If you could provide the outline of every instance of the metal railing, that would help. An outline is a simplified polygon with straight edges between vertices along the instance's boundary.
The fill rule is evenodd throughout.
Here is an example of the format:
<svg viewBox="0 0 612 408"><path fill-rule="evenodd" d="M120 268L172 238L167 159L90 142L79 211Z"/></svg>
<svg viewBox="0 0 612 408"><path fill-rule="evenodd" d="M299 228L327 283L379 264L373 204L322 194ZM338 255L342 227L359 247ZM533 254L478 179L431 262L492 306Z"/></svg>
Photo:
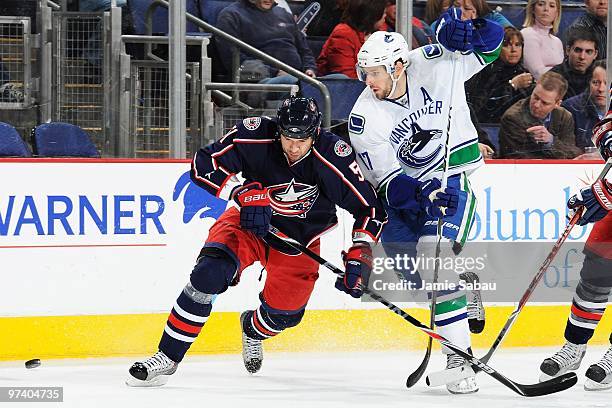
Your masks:
<svg viewBox="0 0 612 408"><path fill-rule="evenodd" d="M331 126L331 96L326 86L321 82L288 65L281 61L274 58L242 41L211 25L191 14L186 13L187 20L206 31L229 42L238 48L291 75L301 80L314 85L320 90L323 98L323 127L328 128ZM153 16L156 8L162 6L168 8L170 4L164 0L153 0L145 14L145 25L148 35L152 35L152 26ZM233 66L234 78L239 67L234 62ZM258 87L250 87L254 90Z"/></svg>
<svg viewBox="0 0 612 408"><path fill-rule="evenodd" d="M108 82L107 73L104 68L105 52L105 40L104 17L103 13L54 12L53 17L53 83L52 98L53 102L52 111L52 119L73 124L81 127L89 133L100 151L104 151L106 147L105 122L110 107L105 102L105 95L104 84Z"/></svg>
<svg viewBox="0 0 612 408"><path fill-rule="evenodd" d="M159 158L168 158L170 134L169 121L170 108L169 103L169 68L167 63L158 61L131 61L132 72L131 77L131 126L130 133L133 139L134 147L134 157ZM187 69L190 79L187 83L186 108L187 126L186 130L188 151L188 155L193 154L194 141L199 139L199 84L200 68L198 63L187 63Z"/></svg>
<svg viewBox="0 0 612 408"><path fill-rule="evenodd" d="M207 121L207 112L212 111L212 102L206 103L202 97L204 91L202 86L205 80L210 80L210 69L211 63L206 53L206 48L209 42L209 36L186 36L186 43L200 47L201 58L198 64L190 63L185 74L187 85L188 98L186 136L186 145L188 156L203 144L212 139L212 133L213 120ZM122 54L120 71L127 73L122 76L121 80L125 98L129 98L128 94L133 91L135 81L140 81L131 68L132 64L139 64L139 62L132 62L130 57L123 50ZM122 126L121 138L127 137L131 140L135 137L133 130L140 128L133 126L131 113L135 106L132 101L123 100L120 111ZM127 143L122 143L123 154L131 156L137 154L152 158L156 153L165 157L169 157L167 150L169 146L166 142L163 148L153 149L148 153L144 153L144 145L137 147L132 140ZM169 38L165 36L122 35L121 40L122 44L132 43L143 44L169 44ZM168 85L169 63L151 53L152 61L157 64L151 66L164 71L166 78L166 88ZM170 136L169 117L165 117L165 127L156 129L165 131L168 137ZM169 95L166 91L163 103L169 104ZM155 114L154 110L150 110L149 114ZM128 132L123 131L127 125ZM169 115L167 109L164 114ZM149 82L144 77L145 83Z"/></svg>
<svg viewBox="0 0 612 408"><path fill-rule="evenodd" d="M0 109L22 109L31 106L32 80L32 41L30 17L10 17L0 16Z"/></svg>

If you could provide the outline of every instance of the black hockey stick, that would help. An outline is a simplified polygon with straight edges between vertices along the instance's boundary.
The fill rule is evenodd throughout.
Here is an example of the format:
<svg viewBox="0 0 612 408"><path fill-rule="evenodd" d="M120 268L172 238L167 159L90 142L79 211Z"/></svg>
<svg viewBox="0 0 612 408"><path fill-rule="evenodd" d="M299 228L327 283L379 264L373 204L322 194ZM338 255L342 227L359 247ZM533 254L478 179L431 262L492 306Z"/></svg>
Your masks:
<svg viewBox="0 0 612 408"><path fill-rule="evenodd" d="M455 83L456 62L457 54L453 53L452 67L451 86L447 119L447 124L446 131L444 135L445 144L444 157L444 163L442 179L442 190L447 186L447 175L449 164L449 139L451 123L451 115ZM432 338L429 337L425 355L421 363L408 377L406 381L406 387L410 388L418 382L425 372L430 360L432 348ZM435 259L439 259L441 248L442 231L443 225L442 217L439 217L437 225L435 255ZM437 291L433 289L430 306L430 323L429 328L435 329L435 315L437 299ZM433 288L438 281L439 273L439 262L436 262L432 279Z"/></svg>
<svg viewBox="0 0 612 408"><path fill-rule="evenodd" d="M517 306L508 318L504 326L501 330L490 349L480 360L485 363L487 363L503 340L515 321L521 311L533 293L573 228L582 215L585 208L581 207L574 213L564 231L556 242L519 301ZM437 372L431 373L426 377L426 383L430 386L438 386L472 376L482 370L477 365L471 367L471 370L465 366ZM612 167L612 158L606 162L604 167L595 181L598 181L604 178Z"/></svg>
<svg viewBox="0 0 612 408"><path fill-rule="evenodd" d="M426 334L431 338L436 340L464 358L472 364L478 366L482 370L501 383L520 395L527 397L540 396L555 393L568 389L577 383L577 375L574 373L568 373L544 382L527 385L517 383L509 379L495 370L449 341L392 303L365 286L362 286L363 292L384 305L390 310L403 318ZM288 245L301 252L339 276L344 276L344 271L338 268L321 257L302 244L288 237L273 226L270 226L270 232Z"/></svg>

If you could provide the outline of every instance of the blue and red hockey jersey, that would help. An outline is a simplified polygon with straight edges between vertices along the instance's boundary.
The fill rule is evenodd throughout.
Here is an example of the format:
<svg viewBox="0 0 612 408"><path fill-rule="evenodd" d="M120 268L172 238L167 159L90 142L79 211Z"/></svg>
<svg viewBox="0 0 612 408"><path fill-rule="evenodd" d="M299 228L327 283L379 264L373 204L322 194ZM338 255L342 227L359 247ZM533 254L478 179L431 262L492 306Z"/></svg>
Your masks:
<svg viewBox="0 0 612 408"><path fill-rule="evenodd" d="M251 117L240 122L220 140L199 150L192 161L191 177L194 182L215 196L228 200L234 188L242 184L236 176L239 172L249 182L256 181L267 187L273 212L271 223L281 231L306 246L337 224L336 204L354 216L353 242L376 242L386 221L386 214L372 187L365 180L357 163L352 147L338 136L323 130L309 152L300 160L290 165L276 136L277 128L275 120L265 117Z"/></svg>

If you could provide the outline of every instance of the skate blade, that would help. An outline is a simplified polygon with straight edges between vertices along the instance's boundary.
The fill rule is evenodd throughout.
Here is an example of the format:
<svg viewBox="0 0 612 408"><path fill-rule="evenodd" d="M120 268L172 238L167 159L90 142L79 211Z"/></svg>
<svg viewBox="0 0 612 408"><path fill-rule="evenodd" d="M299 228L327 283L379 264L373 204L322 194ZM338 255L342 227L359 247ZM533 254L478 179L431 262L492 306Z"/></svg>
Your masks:
<svg viewBox="0 0 612 408"><path fill-rule="evenodd" d="M164 375L160 375L150 380L140 380L135 378L131 376L125 381L126 385L132 387L157 387L165 385L168 381L168 376Z"/></svg>
<svg viewBox="0 0 612 408"><path fill-rule="evenodd" d="M455 395L464 395L471 394L475 393L479 391L479 387L475 388L476 389L465 391L458 391L452 390L447 388L448 392Z"/></svg>
<svg viewBox="0 0 612 408"><path fill-rule="evenodd" d="M600 391L607 390L611 388L612 388L612 382L605 384L598 383L587 378L587 379L584 385L584 390L587 391Z"/></svg>

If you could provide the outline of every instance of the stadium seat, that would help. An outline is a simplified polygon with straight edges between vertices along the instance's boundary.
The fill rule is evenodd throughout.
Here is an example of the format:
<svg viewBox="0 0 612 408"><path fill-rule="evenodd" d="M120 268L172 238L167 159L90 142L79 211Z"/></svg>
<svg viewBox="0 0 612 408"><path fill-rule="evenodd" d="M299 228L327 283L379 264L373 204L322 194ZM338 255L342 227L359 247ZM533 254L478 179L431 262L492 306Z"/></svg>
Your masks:
<svg viewBox="0 0 612 408"><path fill-rule="evenodd" d="M145 17L146 11L151 4L153 0L130 0L130 7L134 24L135 33L139 35L146 35ZM156 10L153 16L153 22L152 33L167 35L169 30L168 19L168 9L160 5ZM186 11L191 14L197 17L201 17L199 8L195 0L186 0ZM189 33L199 32L198 27L187 20L187 26L186 31Z"/></svg>
<svg viewBox="0 0 612 408"><path fill-rule="evenodd" d="M486 132L489 138L493 144L496 152L499 152L499 132L500 128L499 124L487 123L484 123L480 124L481 128Z"/></svg>
<svg viewBox="0 0 612 408"><path fill-rule="evenodd" d="M330 92L332 101L332 122L339 122L346 121L355 102L365 87L363 82L353 79L333 79L317 78L327 86ZM311 97L315 99L319 105L319 109L323 109L323 100L320 90L313 85L302 82L300 86L303 97Z"/></svg>
<svg viewBox="0 0 612 408"><path fill-rule="evenodd" d="M43 157L88 157L99 158L100 154L87 133L79 127L71 124L60 122L53 122L37 126L33 131L33 146L36 154Z"/></svg>
<svg viewBox="0 0 612 408"><path fill-rule="evenodd" d="M322 49L324 44L328 38L329 37L323 36L307 36L307 41L308 45L312 52L313 56L316 60L320 53Z"/></svg>
<svg viewBox="0 0 612 408"><path fill-rule="evenodd" d="M0 121L0 157L31 157L31 152L17 131L12 125Z"/></svg>

